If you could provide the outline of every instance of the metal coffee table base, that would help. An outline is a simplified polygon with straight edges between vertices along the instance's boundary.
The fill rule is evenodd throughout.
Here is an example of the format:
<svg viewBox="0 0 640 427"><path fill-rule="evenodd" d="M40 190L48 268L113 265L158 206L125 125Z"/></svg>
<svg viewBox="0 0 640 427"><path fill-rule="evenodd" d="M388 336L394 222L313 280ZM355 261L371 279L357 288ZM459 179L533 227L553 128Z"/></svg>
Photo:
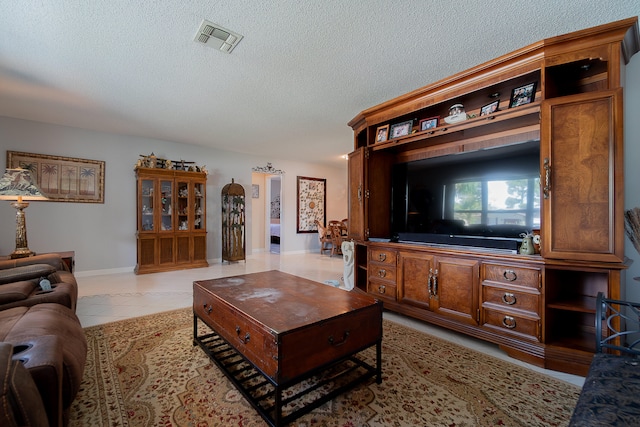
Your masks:
<svg viewBox="0 0 640 427"><path fill-rule="evenodd" d="M366 380L375 376L378 384L382 382L381 371L381 339L376 342L376 364L374 368L356 355L372 345L359 349L347 356L315 369L289 381L279 384L267 376L215 332L198 336L198 316L194 315L194 345L199 345L211 359L217 365L270 426L275 427L283 426L289 423ZM286 390L292 390L291 395L284 396Z"/></svg>

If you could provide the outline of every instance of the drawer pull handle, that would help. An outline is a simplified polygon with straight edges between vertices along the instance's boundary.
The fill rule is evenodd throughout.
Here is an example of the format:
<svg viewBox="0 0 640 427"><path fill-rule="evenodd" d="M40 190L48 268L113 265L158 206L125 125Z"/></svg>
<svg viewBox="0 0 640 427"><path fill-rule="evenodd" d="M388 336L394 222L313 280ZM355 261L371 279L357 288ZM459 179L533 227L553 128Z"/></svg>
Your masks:
<svg viewBox="0 0 640 427"><path fill-rule="evenodd" d="M502 321L503 326L504 326L509 329L514 329L516 326L516 319L510 316L505 316Z"/></svg>
<svg viewBox="0 0 640 427"><path fill-rule="evenodd" d="M243 344L247 344L249 342L250 338L250 334L251 333L247 332L244 337L241 337L241 330L239 326L237 326L236 325L235 330L238 336Z"/></svg>
<svg viewBox="0 0 640 427"><path fill-rule="evenodd" d="M502 300L505 304L509 305L513 305L516 304L517 300L517 299L513 293L505 292L503 296L502 295Z"/></svg>
<svg viewBox="0 0 640 427"><path fill-rule="evenodd" d="M386 259L386 253L380 253L379 256L379 260L380 262L384 262Z"/></svg>
<svg viewBox="0 0 640 427"><path fill-rule="evenodd" d="M386 277L386 270L384 269L380 269L378 272L378 276L382 278Z"/></svg>
<svg viewBox="0 0 640 427"><path fill-rule="evenodd" d="M382 285L380 285L378 289L378 291L380 294L384 294L386 290L386 286Z"/></svg>
<svg viewBox="0 0 640 427"><path fill-rule="evenodd" d="M206 302L203 306L203 307L207 313L208 314L210 314L212 311L212 307L210 304L208 308Z"/></svg>
<svg viewBox="0 0 640 427"><path fill-rule="evenodd" d="M511 270L505 270L503 274L504 278L508 281L512 282L516 280L517 280L517 275L515 271Z"/></svg>
<svg viewBox="0 0 640 427"><path fill-rule="evenodd" d="M338 342L335 342L333 335L329 336L328 339L329 343L335 347L340 346L346 343L348 336L349 338L350 333L347 329L344 333L342 340Z"/></svg>

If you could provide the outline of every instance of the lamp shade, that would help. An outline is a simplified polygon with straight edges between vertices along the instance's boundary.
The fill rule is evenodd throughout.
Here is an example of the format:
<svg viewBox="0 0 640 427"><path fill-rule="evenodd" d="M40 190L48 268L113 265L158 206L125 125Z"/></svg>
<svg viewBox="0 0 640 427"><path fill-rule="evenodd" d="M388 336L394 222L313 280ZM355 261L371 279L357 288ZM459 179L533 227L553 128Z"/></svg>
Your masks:
<svg viewBox="0 0 640 427"><path fill-rule="evenodd" d="M47 200L40 189L35 182L29 170L23 169L7 169L0 180L0 200L22 200L26 201Z"/></svg>

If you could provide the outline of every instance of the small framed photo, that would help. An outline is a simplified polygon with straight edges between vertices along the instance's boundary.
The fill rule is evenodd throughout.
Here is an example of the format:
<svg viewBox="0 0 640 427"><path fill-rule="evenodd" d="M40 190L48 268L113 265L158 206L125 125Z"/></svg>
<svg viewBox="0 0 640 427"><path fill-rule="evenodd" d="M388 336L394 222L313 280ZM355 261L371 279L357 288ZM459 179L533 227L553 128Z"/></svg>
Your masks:
<svg viewBox="0 0 640 427"><path fill-rule="evenodd" d="M390 126L388 123L387 125L378 127L377 129L375 141L376 143L386 141L388 138L389 130Z"/></svg>
<svg viewBox="0 0 640 427"><path fill-rule="evenodd" d="M510 100L509 108L517 107L518 106L528 104L534 101L535 97L536 89L536 85L537 81L523 86L518 87L513 89Z"/></svg>
<svg viewBox="0 0 640 427"><path fill-rule="evenodd" d="M410 134L412 130L413 123L412 119L401 123L395 124L390 127L390 137L391 139L400 137L405 136Z"/></svg>
<svg viewBox="0 0 640 427"><path fill-rule="evenodd" d="M424 119L419 122L419 130L422 131L433 129L435 129L438 125L439 117L432 117L430 118Z"/></svg>
<svg viewBox="0 0 640 427"><path fill-rule="evenodd" d="M483 116L492 114L498 111L499 101L500 100L496 100L482 107L480 111L480 116Z"/></svg>

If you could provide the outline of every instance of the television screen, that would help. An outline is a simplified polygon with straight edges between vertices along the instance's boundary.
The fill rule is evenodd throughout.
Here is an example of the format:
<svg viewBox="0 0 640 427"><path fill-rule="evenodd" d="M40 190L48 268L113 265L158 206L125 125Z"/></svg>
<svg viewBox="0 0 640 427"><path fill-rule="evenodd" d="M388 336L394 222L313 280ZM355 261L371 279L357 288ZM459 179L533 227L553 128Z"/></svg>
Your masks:
<svg viewBox="0 0 640 427"><path fill-rule="evenodd" d="M512 242L521 239L520 234L540 227L540 141L531 141L526 143L438 157L395 165L392 174L392 231L399 240L422 242L464 244L495 247L487 241L507 240ZM513 248L513 244L509 243L504 247ZM450 237L458 237L456 242Z"/></svg>

